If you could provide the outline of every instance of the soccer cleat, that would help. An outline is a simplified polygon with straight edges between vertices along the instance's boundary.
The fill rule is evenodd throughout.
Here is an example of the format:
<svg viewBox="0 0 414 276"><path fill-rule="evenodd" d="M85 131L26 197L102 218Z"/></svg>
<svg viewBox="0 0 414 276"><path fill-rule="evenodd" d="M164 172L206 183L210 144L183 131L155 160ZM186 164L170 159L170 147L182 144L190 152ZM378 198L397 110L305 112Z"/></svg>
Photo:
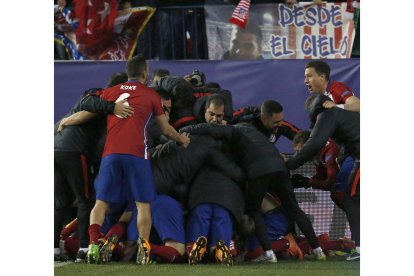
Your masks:
<svg viewBox="0 0 414 276"><path fill-rule="evenodd" d="M57 253L59 254L54 254L54 261L63 262L74 261L72 260L71 260L69 256L68 257L65 253L61 252Z"/></svg>
<svg viewBox="0 0 414 276"><path fill-rule="evenodd" d="M304 257L303 258L303 253L298 245L295 240L292 234L290 232L288 235L284 236L285 239L289 241L289 248L287 249L288 255L289 255L302 261Z"/></svg>
<svg viewBox="0 0 414 276"><path fill-rule="evenodd" d="M317 248L312 250L313 254L314 255L316 260L321 261L326 261L326 256L323 251L320 247Z"/></svg>
<svg viewBox="0 0 414 276"><path fill-rule="evenodd" d="M263 252L261 255L251 261L253 262L260 263L264 262L271 263L277 263L277 259L274 253L272 251L272 254L266 254L266 252Z"/></svg>
<svg viewBox="0 0 414 276"><path fill-rule="evenodd" d="M224 241L220 240L217 243L215 251L215 255L216 261L224 265L231 266L233 265L233 261L232 256L229 251L229 250L225 244Z"/></svg>
<svg viewBox="0 0 414 276"><path fill-rule="evenodd" d="M137 242L137 255L136 262L141 265L143 265L150 264L150 252L151 248L150 245L147 240L143 238L139 238Z"/></svg>
<svg viewBox="0 0 414 276"><path fill-rule="evenodd" d="M89 245L88 249L87 258L86 256L87 262L90 264L94 264L92 263L98 264L100 263L100 259L99 246L93 243Z"/></svg>
<svg viewBox="0 0 414 276"><path fill-rule="evenodd" d="M112 253L114 250L117 244L119 239L117 235L111 235L105 242L100 249L100 258L102 263L107 263L111 261Z"/></svg>
<svg viewBox="0 0 414 276"><path fill-rule="evenodd" d="M359 261L360 259L360 253L359 253L355 251L346 258L347 261Z"/></svg>
<svg viewBox="0 0 414 276"><path fill-rule="evenodd" d="M196 241L193 246L189 254L188 261L190 265L194 265L201 261L201 260L203 256L206 251L207 243L207 238L203 236L200 236Z"/></svg>
<svg viewBox="0 0 414 276"><path fill-rule="evenodd" d="M78 263L82 263L86 262L87 252L88 251L78 250L76 257L76 258L75 262Z"/></svg>

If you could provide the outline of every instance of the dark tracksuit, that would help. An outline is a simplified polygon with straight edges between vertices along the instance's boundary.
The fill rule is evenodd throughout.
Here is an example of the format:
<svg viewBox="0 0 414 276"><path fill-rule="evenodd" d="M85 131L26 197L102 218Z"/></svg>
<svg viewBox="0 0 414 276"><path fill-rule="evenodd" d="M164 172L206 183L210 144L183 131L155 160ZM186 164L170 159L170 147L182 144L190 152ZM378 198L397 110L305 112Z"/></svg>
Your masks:
<svg viewBox="0 0 414 276"><path fill-rule="evenodd" d="M255 222L256 228L256 234L264 250L271 250L271 244L268 238L267 229L260 211L261 204L265 193L269 190L274 192L278 195L287 211L287 214L291 221L295 221L307 238L312 247L315 248L319 246L318 242L311 224L310 220L300 208L296 200L285 163L277 148L268 142L267 138L248 123L241 123L233 126L229 125L200 124L183 128L182 131L197 134L208 134L215 138L224 139L230 142L231 149L234 159L246 174L248 180L246 205L248 212L252 217Z"/></svg>
<svg viewBox="0 0 414 276"><path fill-rule="evenodd" d="M286 162L287 167L292 170L297 168L312 158L323 148L330 137L339 145L343 145L345 149L355 161L353 169L348 180L348 189L344 199L344 205L347 217L350 225L352 238L358 247L360 243L360 220L359 185L360 137L360 113L348 111L338 108L324 109L321 104L326 100L330 100L326 96L318 95L309 106L308 111L311 116L313 127L310 137L299 152Z"/></svg>
<svg viewBox="0 0 414 276"><path fill-rule="evenodd" d="M80 246L84 248L88 246L89 242L88 234L89 216L95 200L93 185L93 177L96 173L102 152L105 139L106 120L105 116L99 116L82 125L76 126L67 126L59 133L56 132L59 123L55 124L54 145L54 196L55 200L54 213L54 239L55 247L58 247L60 232L62 228L72 204L76 198L77 209L78 230L80 241ZM80 100L70 112L68 116L81 110Z"/></svg>

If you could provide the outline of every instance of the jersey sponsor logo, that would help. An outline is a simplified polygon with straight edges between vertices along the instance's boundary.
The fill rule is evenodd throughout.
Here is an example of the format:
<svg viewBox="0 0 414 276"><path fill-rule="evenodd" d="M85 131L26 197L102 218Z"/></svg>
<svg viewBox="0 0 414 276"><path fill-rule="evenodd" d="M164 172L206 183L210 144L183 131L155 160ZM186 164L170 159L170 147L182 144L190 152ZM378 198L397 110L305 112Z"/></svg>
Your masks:
<svg viewBox="0 0 414 276"><path fill-rule="evenodd" d="M269 138L269 140L271 143L275 143L276 141L276 135L275 134L271 134Z"/></svg>
<svg viewBox="0 0 414 276"><path fill-rule="evenodd" d="M120 89L123 90L136 90L136 86L134 85L121 85Z"/></svg>

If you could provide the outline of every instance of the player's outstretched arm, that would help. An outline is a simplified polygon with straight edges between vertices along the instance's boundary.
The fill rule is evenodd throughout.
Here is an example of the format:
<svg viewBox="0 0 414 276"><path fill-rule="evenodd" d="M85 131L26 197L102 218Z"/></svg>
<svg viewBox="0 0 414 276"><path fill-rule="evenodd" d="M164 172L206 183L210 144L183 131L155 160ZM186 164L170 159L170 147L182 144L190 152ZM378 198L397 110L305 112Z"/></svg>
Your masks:
<svg viewBox="0 0 414 276"><path fill-rule="evenodd" d="M156 116L155 118L159 127L164 135L165 135L169 138L179 143L184 147L186 148L190 142L190 139L186 133L179 134L168 122L167 118L166 118L165 114L161 114L163 115Z"/></svg>

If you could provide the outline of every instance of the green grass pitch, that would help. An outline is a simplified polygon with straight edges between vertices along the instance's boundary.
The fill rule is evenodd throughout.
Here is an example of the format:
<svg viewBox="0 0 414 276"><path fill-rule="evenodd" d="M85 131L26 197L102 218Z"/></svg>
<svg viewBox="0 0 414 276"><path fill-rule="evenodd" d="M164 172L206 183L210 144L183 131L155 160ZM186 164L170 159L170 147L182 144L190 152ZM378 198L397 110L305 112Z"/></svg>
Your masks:
<svg viewBox="0 0 414 276"><path fill-rule="evenodd" d="M103 265L81 264L75 263L57 267L55 263L54 271L56 276L101 275L115 276L120 275L189 275L193 276L202 275L275 275L279 276L284 275L296 276L297 275L316 276L331 275L335 276L344 275L359 275L360 264L359 261L355 262L348 262L341 258L330 258L324 262L312 260L306 260L302 262L290 260L282 260L275 264L237 264L231 267L227 267L216 264L202 264L194 266L183 264L158 264L145 266L141 266L130 263L126 264L122 263L112 263Z"/></svg>

